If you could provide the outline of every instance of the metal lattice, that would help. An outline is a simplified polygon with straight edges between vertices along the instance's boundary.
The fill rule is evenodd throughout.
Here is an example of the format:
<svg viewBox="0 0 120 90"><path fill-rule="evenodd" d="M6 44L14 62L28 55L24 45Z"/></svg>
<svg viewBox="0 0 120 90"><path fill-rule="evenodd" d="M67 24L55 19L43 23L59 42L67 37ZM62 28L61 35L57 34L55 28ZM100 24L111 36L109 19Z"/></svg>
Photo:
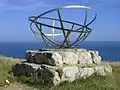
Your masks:
<svg viewBox="0 0 120 90"><path fill-rule="evenodd" d="M34 34L34 35L38 37L42 37L42 38L45 43L46 44L54 48L71 48L76 46L88 37L88 36L92 30L90 27L87 26L91 25L95 20L97 15L94 10L95 9L93 9L89 7L77 5L74 5L70 6L65 6L61 8L58 8L50 10L41 14L37 16L33 16L29 17L29 19L31 22L30 26L31 30ZM85 9L85 12L84 21L83 25L78 23L73 22L65 20L63 20L61 15L60 10L65 9L72 9L70 8ZM55 28L53 29L60 30L62 32L64 39L62 42L63 43L57 43L53 40L46 35L48 34L45 34L43 29L44 27ZM50 20L59 22L60 24L59 28L58 26L54 26L47 24L45 24L39 20L41 19ZM87 21L88 14L88 10L94 11L94 16L92 20L88 22ZM57 12L58 18L59 16L58 20L57 18L46 17L45 15L49 13L51 13L52 12ZM72 43L71 40L69 38L71 34L72 33L74 33L72 32L79 34L77 38L75 38L75 39ZM71 26L71 28L66 28L64 27L64 23L70 24ZM35 31L33 27L33 25L35 26L38 31ZM80 28L74 29L74 26L75 28L76 26Z"/></svg>

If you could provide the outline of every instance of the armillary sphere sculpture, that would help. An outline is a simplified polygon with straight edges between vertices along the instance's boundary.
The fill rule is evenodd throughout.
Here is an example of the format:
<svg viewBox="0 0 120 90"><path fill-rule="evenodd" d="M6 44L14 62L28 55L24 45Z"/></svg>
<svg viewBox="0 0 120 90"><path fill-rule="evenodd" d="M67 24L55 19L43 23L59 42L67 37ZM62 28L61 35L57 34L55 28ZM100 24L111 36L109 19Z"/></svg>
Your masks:
<svg viewBox="0 0 120 90"><path fill-rule="evenodd" d="M33 34L39 38L40 39L41 37L44 42L46 44L52 47L53 48L71 48L77 46L82 41L86 39L92 30L91 27L89 27L95 20L97 15L95 11L95 10L90 7L77 5L72 5L70 6L65 6L60 8L56 8L43 13L37 16L33 16L29 17L29 21L31 21L30 27L32 32L35 33ZM79 11L75 14L78 14L81 9L84 10L83 24L81 24L68 20L63 19L64 16L62 16L61 12L64 10L66 10L66 11L62 13L65 14L68 9L68 11L72 9L72 12L75 8L76 9ZM88 12L91 12L94 13L89 15L93 15L92 19L88 22L87 20L88 18ZM73 15L74 13L67 13L66 17L68 17L68 18ZM76 17L75 17L72 19L77 18L79 22L79 18L82 16L78 16L78 18ZM56 36L58 36L58 38L56 41L54 38ZM55 35L55 31L60 33L56 33ZM68 28L69 27L64 27L66 26L65 25L70 27ZM52 25L50 24L53 23ZM52 32L51 34L49 33ZM51 38L52 36L53 38ZM53 14L54 13L56 14ZM57 17L54 17L55 16Z"/></svg>

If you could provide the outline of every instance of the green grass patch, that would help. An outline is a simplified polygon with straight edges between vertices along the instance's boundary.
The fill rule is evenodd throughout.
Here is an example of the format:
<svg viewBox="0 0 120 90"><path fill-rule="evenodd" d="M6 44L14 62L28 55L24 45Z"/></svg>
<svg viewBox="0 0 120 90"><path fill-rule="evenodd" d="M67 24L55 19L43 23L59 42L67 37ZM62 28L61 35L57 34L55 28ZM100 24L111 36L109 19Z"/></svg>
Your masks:
<svg viewBox="0 0 120 90"><path fill-rule="evenodd" d="M12 65L13 65L18 62L20 61L17 59L10 58L2 56L0 56L0 86L2 86L6 85L6 84L5 80L9 80L11 82L15 81L14 80L14 79L13 75L10 75L10 71L12 70Z"/></svg>

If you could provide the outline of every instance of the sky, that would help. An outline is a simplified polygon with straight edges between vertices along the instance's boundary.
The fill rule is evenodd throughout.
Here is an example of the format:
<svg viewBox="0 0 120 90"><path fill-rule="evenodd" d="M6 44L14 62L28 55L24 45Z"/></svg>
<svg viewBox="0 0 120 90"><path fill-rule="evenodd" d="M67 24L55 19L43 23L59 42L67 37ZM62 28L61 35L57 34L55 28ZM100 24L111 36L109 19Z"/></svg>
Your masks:
<svg viewBox="0 0 120 90"><path fill-rule="evenodd" d="M32 33L30 29L30 23L28 19L29 16L38 15L42 13L51 9L68 5L83 5L91 7L95 9L97 13L97 18L95 22L93 30L89 36L88 37L86 41L120 41L120 0L0 0L0 42L29 42L38 41L37 39Z"/></svg>

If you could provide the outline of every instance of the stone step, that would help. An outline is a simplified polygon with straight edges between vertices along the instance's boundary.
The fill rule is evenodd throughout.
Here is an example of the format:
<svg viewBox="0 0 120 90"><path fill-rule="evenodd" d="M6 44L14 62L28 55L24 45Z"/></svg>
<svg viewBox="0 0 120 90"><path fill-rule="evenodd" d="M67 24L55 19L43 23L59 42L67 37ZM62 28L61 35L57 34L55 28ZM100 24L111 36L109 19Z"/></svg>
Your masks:
<svg viewBox="0 0 120 90"><path fill-rule="evenodd" d="M101 57L99 55L98 51L95 51L83 49L52 49L54 50L50 49L45 49L47 50L34 51L28 50L26 56L27 61L31 63L42 64L46 64L55 66L58 65L66 64L70 65L79 64L99 64L101 61Z"/></svg>
<svg viewBox="0 0 120 90"><path fill-rule="evenodd" d="M14 65L12 70L14 74L14 75L21 76L21 75L30 76L35 76L36 78L36 75L39 79L39 77L44 79L45 80L49 82L49 81L53 83L55 85L57 85L61 83L62 82L67 81L71 82L77 79L82 78L86 78L94 74L98 75L102 75L104 76L112 73L112 69L110 65L104 63L104 64L102 63L98 65L94 64L93 65L83 66L79 64L73 65L63 65L53 66L44 64L38 65L40 64L28 63L19 63L15 65L15 67Z"/></svg>

